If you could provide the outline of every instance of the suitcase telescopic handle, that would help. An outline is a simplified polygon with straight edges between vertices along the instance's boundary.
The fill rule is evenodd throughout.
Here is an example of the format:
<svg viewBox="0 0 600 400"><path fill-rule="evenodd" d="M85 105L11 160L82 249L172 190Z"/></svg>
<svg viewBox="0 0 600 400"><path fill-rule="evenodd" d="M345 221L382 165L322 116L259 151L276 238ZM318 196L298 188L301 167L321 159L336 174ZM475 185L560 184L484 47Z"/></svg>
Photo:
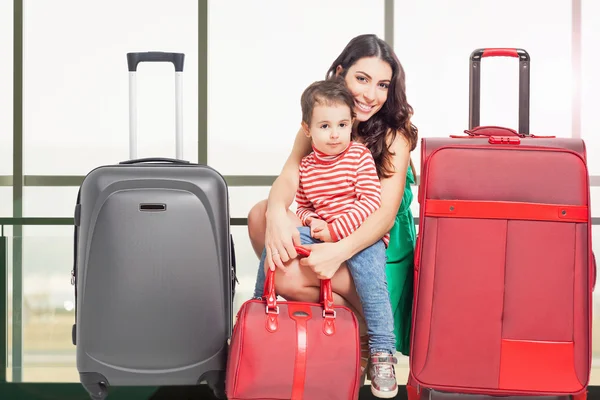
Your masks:
<svg viewBox="0 0 600 400"><path fill-rule="evenodd" d="M138 64L142 62L170 62L174 64L175 70L177 72L183 72L184 60L184 53L162 52L155 52L133 52L127 53L128 68L130 72L136 72Z"/></svg>
<svg viewBox="0 0 600 400"><path fill-rule="evenodd" d="M175 68L175 132L176 136L175 141L175 151L177 160L183 158L183 83L184 53L177 53L152 51L153 52L133 52L127 53L127 60L129 72L129 159L137 159L137 153L137 65L142 62L172 62Z"/></svg>
<svg viewBox="0 0 600 400"><path fill-rule="evenodd" d="M469 119L469 130L480 126L480 93L481 59L488 57L510 57L519 59L519 126L518 133L525 135L529 135L529 119L530 97L530 57L526 50L518 48L481 48L473 51L470 56Z"/></svg>

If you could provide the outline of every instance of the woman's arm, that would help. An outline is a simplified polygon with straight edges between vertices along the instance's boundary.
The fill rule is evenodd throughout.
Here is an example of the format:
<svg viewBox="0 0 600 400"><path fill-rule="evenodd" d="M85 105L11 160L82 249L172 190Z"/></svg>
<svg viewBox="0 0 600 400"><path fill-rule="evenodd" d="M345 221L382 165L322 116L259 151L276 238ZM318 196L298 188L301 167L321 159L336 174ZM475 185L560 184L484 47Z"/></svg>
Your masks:
<svg viewBox="0 0 600 400"><path fill-rule="evenodd" d="M283 209L285 212L290 207L295 197L299 182L299 166L303 157L310 153L311 147L310 139L306 137L300 128L296 136L291 153L285 163L280 174L274 182L271 188L268 199L268 213L270 209Z"/></svg>
<svg viewBox="0 0 600 400"><path fill-rule="evenodd" d="M293 243L300 245L297 227L291 223L287 213L295 197L299 182L299 166L302 158L311 151L311 142L300 129L296 136L292 150L281 172L272 185L267 202L265 243L266 253L266 262L269 267L274 270L275 266L284 269L283 263L297 256ZM275 256L271 255L274 248L279 253Z"/></svg>
<svg viewBox="0 0 600 400"><path fill-rule="evenodd" d="M391 159L395 171L392 176L381 181L381 207L369 216L360 227L347 237L335 243L323 243L310 246L312 250L311 255L300 260L300 265L312 268L320 279L330 279L337 271L342 263L382 238L392 227L403 196L410 156L410 149L405 137L398 133L390 147L390 151L394 154Z"/></svg>

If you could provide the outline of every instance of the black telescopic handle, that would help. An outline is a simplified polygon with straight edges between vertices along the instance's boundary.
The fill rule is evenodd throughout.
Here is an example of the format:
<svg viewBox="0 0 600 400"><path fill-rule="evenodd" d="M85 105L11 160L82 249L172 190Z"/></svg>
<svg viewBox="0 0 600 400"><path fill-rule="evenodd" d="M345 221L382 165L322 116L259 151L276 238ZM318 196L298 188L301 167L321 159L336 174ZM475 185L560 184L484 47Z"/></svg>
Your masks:
<svg viewBox="0 0 600 400"><path fill-rule="evenodd" d="M127 53L128 68L130 72L136 72L138 64L142 62L169 62L174 63L175 71L179 72L183 72L184 62L185 57L183 53L161 52L137 52Z"/></svg>
<svg viewBox="0 0 600 400"><path fill-rule="evenodd" d="M482 48L472 51L470 58L470 75L469 106L469 130L480 126L480 93L481 59L487 57L513 57L519 59L519 127L518 132L522 134L529 135L530 95L530 57L526 50L515 48Z"/></svg>

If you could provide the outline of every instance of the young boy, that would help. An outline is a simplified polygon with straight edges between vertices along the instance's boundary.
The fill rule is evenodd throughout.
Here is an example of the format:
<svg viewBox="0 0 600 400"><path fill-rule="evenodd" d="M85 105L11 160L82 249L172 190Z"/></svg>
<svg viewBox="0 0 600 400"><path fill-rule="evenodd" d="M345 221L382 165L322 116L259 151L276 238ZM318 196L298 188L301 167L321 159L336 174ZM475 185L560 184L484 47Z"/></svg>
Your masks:
<svg viewBox="0 0 600 400"><path fill-rule="evenodd" d="M349 235L361 225L368 216L381 206L380 183L373 158L367 147L351 140L354 117L354 100L343 79L333 79L312 83L301 96L303 128L307 137L311 137L313 152L302 159L299 170L300 174L299 187L296 195L297 213L303 226L299 228L302 244L337 241ZM380 240L346 261L354 282L361 302L369 336L369 349L370 353L369 374L373 394L378 397L389 398L396 396L398 389L393 366L396 362L393 318L386 278L386 247L389 241L389 233ZM254 296L262 297L265 277L264 263L266 254L263 250Z"/></svg>

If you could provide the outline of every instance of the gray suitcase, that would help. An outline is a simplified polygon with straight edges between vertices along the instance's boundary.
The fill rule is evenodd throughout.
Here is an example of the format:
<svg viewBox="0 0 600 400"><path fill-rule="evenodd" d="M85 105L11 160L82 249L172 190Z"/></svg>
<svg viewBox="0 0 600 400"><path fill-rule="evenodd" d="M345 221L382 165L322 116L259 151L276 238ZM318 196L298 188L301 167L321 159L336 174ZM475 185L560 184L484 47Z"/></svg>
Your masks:
<svg viewBox="0 0 600 400"><path fill-rule="evenodd" d="M109 386L152 386L195 385L206 381L218 397L223 397L228 344L232 329L232 310L235 278L234 251L230 233L228 189L224 177L210 167L181 161L182 146L181 123L181 75L183 67L183 54L165 53L129 53L128 58L130 78L130 155L135 156L136 143L135 112L135 76L137 63L148 61L171 61L175 64L177 88L177 159L156 158L132 160L94 169L86 176L80 188L75 213L74 267L72 273L76 302L73 342L76 346L77 364L81 382L94 400L107 397Z"/></svg>

